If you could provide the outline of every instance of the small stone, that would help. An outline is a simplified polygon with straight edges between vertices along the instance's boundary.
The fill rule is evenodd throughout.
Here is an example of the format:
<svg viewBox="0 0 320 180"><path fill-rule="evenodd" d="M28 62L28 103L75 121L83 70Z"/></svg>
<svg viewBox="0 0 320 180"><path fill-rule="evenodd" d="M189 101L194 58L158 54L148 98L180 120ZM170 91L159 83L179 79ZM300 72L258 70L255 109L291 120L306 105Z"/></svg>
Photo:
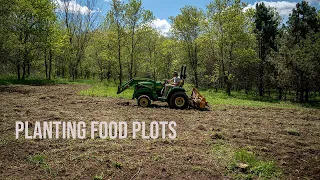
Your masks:
<svg viewBox="0 0 320 180"><path fill-rule="evenodd" d="M249 165L244 163L238 163L238 165L237 166L241 169L246 170L247 169Z"/></svg>

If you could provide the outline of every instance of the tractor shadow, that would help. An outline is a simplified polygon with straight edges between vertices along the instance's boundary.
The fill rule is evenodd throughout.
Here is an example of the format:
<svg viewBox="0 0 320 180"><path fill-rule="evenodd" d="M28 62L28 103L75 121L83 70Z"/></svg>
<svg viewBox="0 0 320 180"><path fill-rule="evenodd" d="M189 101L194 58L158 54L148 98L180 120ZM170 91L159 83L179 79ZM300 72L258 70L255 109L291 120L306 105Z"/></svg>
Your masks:
<svg viewBox="0 0 320 180"><path fill-rule="evenodd" d="M144 107L141 107L134 102L131 102L127 101L125 102L117 102L116 104L120 106L128 106L142 108ZM148 107L146 108L163 108L170 109L168 105L164 104L156 103L157 104L152 104Z"/></svg>
<svg viewBox="0 0 320 180"><path fill-rule="evenodd" d="M138 105L132 102L127 101L125 102L118 102L115 104L122 106L127 106L136 107L143 108ZM151 104L150 107L147 108L166 108L170 109L168 105L156 104Z"/></svg>
<svg viewBox="0 0 320 180"><path fill-rule="evenodd" d="M152 104L151 104L149 108L165 108L170 109L168 105Z"/></svg>

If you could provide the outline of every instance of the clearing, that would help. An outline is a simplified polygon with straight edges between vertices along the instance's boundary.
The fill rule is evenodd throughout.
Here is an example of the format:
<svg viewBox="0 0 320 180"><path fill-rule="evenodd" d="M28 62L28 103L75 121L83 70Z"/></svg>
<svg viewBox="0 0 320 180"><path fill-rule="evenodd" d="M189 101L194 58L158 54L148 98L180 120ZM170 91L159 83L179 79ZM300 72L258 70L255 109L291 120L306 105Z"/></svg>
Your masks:
<svg viewBox="0 0 320 180"><path fill-rule="evenodd" d="M0 87L0 179L90 179L94 177L108 179L129 179L133 177L139 179L229 179L230 177L213 152L213 148L216 143L222 141L238 148L245 148L256 153L259 158L266 160L273 160L283 171L282 179L296 179L301 178L320 179L320 110L303 108L242 107L213 105L212 111L182 110L175 110L167 108L165 103L158 103L152 108L141 108L136 105L136 101L132 100L115 98L80 96L77 92L90 87L86 85L54 85L42 86L10 85ZM15 139L15 121L84 121L88 124L92 121L125 121L129 124L133 121L144 121L148 124L152 121L177 121L177 139L173 140L144 140L140 139L134 140L130 138L122 140L96 139L73 140L36 140Z"/></svg>

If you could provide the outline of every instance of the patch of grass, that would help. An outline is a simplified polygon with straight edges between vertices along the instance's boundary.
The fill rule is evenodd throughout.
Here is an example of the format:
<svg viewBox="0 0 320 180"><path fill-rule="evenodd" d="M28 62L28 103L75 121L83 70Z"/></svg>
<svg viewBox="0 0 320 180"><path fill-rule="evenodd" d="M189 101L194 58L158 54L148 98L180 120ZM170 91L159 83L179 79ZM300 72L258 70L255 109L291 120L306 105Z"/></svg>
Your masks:
<svg viewBox="0 0 320 180"><path fill-rule="evenodd" d="M38 164L36 165L46 164L45 160L45 156L43 155L35 154L37 155L31 155L27 156L27 161L31 163Z"/></svg>
<svg viewBox="0 0 320 180"><path fill-rule="evenodd" d="M126 90L120 94L117 94L117 85L113 84L115 83L105 82L100 82L93 84L94 85L90 88L79 92L80 95L99 97L113 97L118 98L131 99L133 94L133 89L132 87Z"/></svg>
<svg viewBox="0 0 320 180"><path fill-rule="evenodd" d="M160 155L156 154L153 155L153 160L156 161L158 161L162 159L162 157Z"/></svg>
<svg viewBox="0 0 320 180"><path fill-rule="evenodd" d="M258 97L255 95L246 95L245 93L241 92L232 92L232 96L228 96L225 92L221 91L214 92L216 91L209 89L205 90L200 90L200 93L205 96L206 100L212 105L232 105L236 106L255 107L266 107L287 108L301 108L306 107L306 105L297 103L295 103L288 101L282 101L271 98L265 97Z"/></svg>
<svg viewBox="0 0 320 180"><path fill-rule="evenodd" d="M251 172L259 177L262 177L267 179L271 179L275 177L277 177L275 178L281 177L282 172L280 170L275 164L273 161L258 161L255 165L251 170Z"/></svg>
<svg viewBox="0 0 320 180"><path fill-rule="evenodd" d="M113 167L117 168L118 169L122 169L123 165L121 163L117 162L112 162Z"/></svg>
<svg viewBox="0 0 320 180"><path fill-rule="evenodd" d="M33 164L35 164L41 167L47 172L51 174L52 172L51 173L51 168L46 161L46 157L44 155L36 154L34 155L30 155L26 157L27 161Z"/></svg>
<svg viewBox="0 0 320 180"><path fill-rule="evenodd" d="M254 153L244 149L237 149L233 147L229 144L221 140L212 146L212 150L214 157L218 162L222 166L226 168L226 173L234 179L254 179L258 178L265 179L273 179L280 178L282 174L281 170L279 169L273 161L268 161L260 160Z"/></svg>
<svg viewBox="0 0 320 180"><path fill-rule="evenodd" d="M101 175L95 175L93 178L93 180L103 180L104 178L103 172Z"/></svg>
<svg viewBox="0 0 320 180"><path fill-rule="evenodd" d="M286 129L286 132L291 135L296 136L300 136L300 132L299 131L295 129L289 128L290 129Z"/></svg>

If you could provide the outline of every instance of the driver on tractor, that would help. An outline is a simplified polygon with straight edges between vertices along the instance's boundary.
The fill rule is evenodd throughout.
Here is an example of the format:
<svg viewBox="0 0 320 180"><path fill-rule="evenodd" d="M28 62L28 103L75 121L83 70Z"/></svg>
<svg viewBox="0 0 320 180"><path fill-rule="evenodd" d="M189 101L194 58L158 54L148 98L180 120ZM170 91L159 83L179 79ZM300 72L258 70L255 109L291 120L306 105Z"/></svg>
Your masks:
<svg viewBox="0 0 320 180"><path fill-rule="evenodd" d="M174 71L173 74L173 78L165 81L167 82L165 83L169 83L167 84L165 84L165 88L163 93L162 96L164 98L166 97L168 92L172 87L179 86L181 85L181 80L178 76L178 75L177 71Z"/></svg>

